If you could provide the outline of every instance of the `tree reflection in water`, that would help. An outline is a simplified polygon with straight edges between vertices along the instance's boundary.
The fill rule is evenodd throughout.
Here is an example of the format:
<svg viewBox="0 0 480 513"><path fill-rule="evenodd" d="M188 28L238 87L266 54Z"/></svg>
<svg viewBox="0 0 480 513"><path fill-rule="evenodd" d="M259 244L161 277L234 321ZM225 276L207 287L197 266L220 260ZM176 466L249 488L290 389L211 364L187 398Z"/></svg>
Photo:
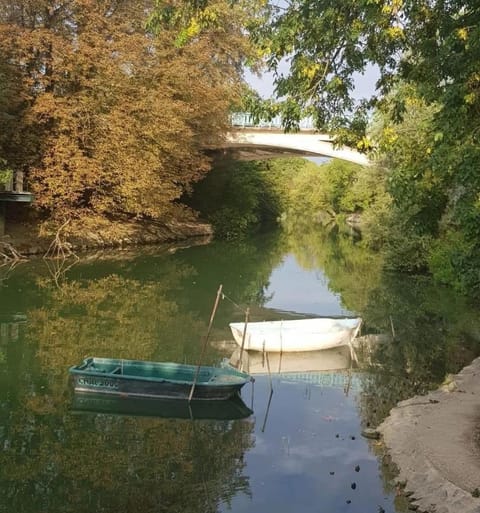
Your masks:
<svg viewBox="0 0 480 513"><path fill-rule="evenodd" d="M226 421L198 421L116 416L105 414L73 415L69 410L70 399L67 378L67 367L89 355L180 361L196 359L200 348L200 333L205 332L206 322L186 311L181 311L176 302L167 298L168 292L190 270L187 266L168 274L169 280L155 281L133 279L114 274L95 279L55 282L43 278L36 283L43 300L38 307L31 307L26 314L28 322L0 370L2 387L0 393L0 443L4 449L0 453L0 511L11 512L99 511L178 512L216 511L218 503L227 502L238 492L250 493L248 479L243 474L243 454L253 443L252 436L253 424L248 420Z"/></svg>
<svg viewBox="0 0 480 513"><path fill-rule="evenodd" d="M399 401L438 387L449 373L456 373L480 354L480 320L474 307L463 297L459 296L453 291L434 284L428 277L416 277L389 273L382 270L382 260L381 255L367 251L358 238L352 237L349 231L335 227L328 229L287 229L284 235L286 243L303 267L310 269L322 269L328 279L329 288L341 296L344 307L360 315L364 322L364 333L381 333L389 336L391 342L374 345L363 367L365 373L361 398L361 407L364 425L376 426L384 419L392 407Z"/></svg>

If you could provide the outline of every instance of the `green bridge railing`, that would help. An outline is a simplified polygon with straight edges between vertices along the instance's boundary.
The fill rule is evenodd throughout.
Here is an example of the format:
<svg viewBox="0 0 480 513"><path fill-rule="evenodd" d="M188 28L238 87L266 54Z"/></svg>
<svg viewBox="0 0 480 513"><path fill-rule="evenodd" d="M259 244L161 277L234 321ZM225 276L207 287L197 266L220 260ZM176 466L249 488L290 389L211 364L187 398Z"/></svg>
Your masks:
<svg viewBox="0 0 480 513"><path fill-rule="evenodd" d="M283 129L282 116L277 116L270 120L261 120L256 122L253 116L248 113L233 113L231 116L231 123L233 127L251 128ZM315 129L312 118L305 118L300 121L299 126L300 130L311 130Z"/></svg>

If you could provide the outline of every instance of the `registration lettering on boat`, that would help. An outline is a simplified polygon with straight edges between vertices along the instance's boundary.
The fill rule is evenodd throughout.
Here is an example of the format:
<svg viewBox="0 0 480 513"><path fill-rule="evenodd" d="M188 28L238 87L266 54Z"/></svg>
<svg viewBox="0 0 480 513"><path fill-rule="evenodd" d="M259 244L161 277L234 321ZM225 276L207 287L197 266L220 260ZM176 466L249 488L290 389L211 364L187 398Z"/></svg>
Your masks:
<svg viewBox="0 0 480 513"><path fill-rule="evenodd" d="M86 376L78 378L78 384L81 385L99 388L105 388L118 389L118 384L114 380L106 378Z"/></svg>

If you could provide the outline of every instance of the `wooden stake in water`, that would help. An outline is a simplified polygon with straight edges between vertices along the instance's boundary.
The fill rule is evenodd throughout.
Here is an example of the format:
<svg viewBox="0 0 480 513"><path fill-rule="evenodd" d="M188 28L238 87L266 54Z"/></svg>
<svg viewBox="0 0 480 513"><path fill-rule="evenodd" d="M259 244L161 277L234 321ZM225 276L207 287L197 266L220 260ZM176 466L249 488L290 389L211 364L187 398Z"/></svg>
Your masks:
<svg viewBox="0 0 480 513"><path fill-rule="evenodd" d="M392 316L390 316L390 320L392 336L392 340L395 341L396 336L393 322Z"/></svg>
<svg viewBox="0 0 480 513"><path fill-rule="evenodd" d="M270 388L271 392L273 392L273 389L272 380L270 367L268 353L266 353L266 358L268 374L269 378Z"/></svg>
<svg viewBox="0 0 480 513"><path fill-rule="evenodd" d="M220 285L218 291L210 319L208 328L207 333L205 337L204 342L201 353L198 363L193 383L190 392L188 400L190 402L192 398L198 378L205 351L210 334L213 322L222 292L223 285Z"/></svg>
<svg viewBox="0 0 480 513"><path fill-rule="evenodd" d="M247 308L245 316L244 328L242 338L241 348L240 352L239 363L239 368L241 367L242 363L242 359L244 350L244 346L246 337L248 321L249 321L249 316L250 310L247 306Z"/></svg>
<svg viewBox="0 0 480 513"><path fill-rule="evenodd" d="M348 345L350 350L351 361L356 363L357 365L358 363L358 358L357 354L355 350L353 341L356 339L359 334L362 327L363 321L362 319L361 319L349 341Z"/></svg>

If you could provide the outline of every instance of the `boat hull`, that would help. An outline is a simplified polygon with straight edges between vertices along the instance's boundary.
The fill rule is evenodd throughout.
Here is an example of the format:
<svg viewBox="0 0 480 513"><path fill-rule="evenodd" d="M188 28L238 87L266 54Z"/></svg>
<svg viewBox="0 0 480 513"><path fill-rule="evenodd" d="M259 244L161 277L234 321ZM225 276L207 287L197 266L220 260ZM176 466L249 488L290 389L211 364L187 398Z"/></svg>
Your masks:
<svg viewBox="0 0 480 513"><path fill-rule="evenodd" d="M100 358L87 358L82 365L72 367L69 371L71 376L72 385L75 392L85 393L106 394L112 396L142 398L189 399L196 372L197 367L179 364L106 359ZM231 368L226 369L202 366L195 385L192 399L211 400L224 400L239 394L241 387L251 379L249 375Z"/></svg>
<svg viewBox="0 0 480 513"><path fill-rule="evenodd" d="M313 351L334 348L349 344L356 335L361 325L361 318L345 319L321 318L282 321L271 321L248 323L244 343L244 349L248 351L289 352L296 352ZM245 323L229 323L232 333L237 344L242 345L243 334Z"/></svg>

